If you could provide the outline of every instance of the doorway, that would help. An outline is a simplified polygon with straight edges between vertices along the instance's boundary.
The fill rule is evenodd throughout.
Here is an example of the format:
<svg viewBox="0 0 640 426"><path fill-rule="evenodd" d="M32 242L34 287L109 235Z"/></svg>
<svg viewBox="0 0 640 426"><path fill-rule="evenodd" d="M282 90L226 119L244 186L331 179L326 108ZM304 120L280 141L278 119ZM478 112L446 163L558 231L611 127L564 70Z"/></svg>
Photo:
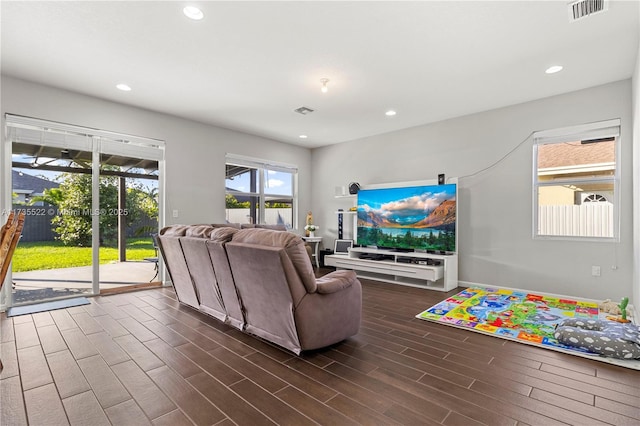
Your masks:
<svg viewBox="0 0 640 426"><path fill-rule="evenodd" d="M164 162L164 143L157 141L15 116L7 115L7 147L10 151L11 189L11 209L23 209L26 215L24 231L13 258L11 279L10 294L3 294L8 307L82 295L91 295L154 283L160 285L162 276L153 237L162 224L162 173Z"/></svg>

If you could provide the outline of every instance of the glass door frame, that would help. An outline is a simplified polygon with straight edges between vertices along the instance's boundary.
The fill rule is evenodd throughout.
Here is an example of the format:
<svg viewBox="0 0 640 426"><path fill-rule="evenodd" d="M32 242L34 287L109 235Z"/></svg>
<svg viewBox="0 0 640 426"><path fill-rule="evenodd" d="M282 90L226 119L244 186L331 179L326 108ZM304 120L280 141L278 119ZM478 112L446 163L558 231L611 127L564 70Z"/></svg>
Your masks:
<svg viewBox="0 0 640 426"><path fill-rule="evenodd" d="M43 120L34 119L13 115L7 113L2 115L3 146L0 150L1 163L4 169L2 176L3 183L0 189L1 194L0 201L0 226L4 224L12 207L12 159L14 138L10 137L8 119L10 115L13 126L18 122L26 121L28 125L42 130L48 124L48 128L63 132L67 131L89 136L91 140L92 164L92 203L91 208L92 222L92 278L91 293L86 295L96 296L100 294L99 258L100 242L100 216L95 213L100 212L99 188L100 189L101 146L104 139L114 142L122 142L122 155L127 156L127 151L131 151L129 155L139 157L141 152L146 148L152 148L157 149L158 175L158 231L164 226L165 188L165 145L164 141L92 129ZM10 267L5 280L0 296L0 309L6 309L14 305L12 289L12 271ZM158 280L166 286L164 279L165 275L162 262L158 262ZM130 146L127 142L135 141ZM135 147L136 141L139 149ZM42 145L48 146L43 141Z"/></svg>
<svg viewBox="0 0 640 426"><path fill-rule="evenodd" d="M92 205L91 209L92 225L92 287L92 295L99 295L100 291L99 272L100 229L100 218L98 213L100 210L100 158L100 141L98 137L92 136Z"/></svg>

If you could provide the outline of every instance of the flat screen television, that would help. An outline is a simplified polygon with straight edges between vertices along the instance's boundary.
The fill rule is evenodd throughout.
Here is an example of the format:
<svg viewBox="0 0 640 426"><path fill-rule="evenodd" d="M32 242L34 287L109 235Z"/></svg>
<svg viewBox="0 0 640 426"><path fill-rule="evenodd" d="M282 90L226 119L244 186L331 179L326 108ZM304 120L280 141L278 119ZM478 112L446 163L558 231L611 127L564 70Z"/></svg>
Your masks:
<svg viewBox="0 0 640 426"><path fill-rule="evenodd" d="M443 185L420 185L362 189L357 194L357 244L364 246L374 246L378 248L395 249L402 251L419 251L456 253L456 199L457 189L456 184L445 184Z"/></svg>

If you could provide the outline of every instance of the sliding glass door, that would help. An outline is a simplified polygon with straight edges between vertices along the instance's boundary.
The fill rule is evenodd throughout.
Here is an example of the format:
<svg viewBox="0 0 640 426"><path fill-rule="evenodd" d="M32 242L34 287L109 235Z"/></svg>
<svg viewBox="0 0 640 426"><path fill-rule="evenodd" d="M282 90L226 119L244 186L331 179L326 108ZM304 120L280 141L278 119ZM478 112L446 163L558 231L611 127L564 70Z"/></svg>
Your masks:
<svg viewBox="0 0 640 426"><path fill-rule="evenodd" d="M72 150L74 159L60 159L60 150L56 147L23 142L26 138L17 138L12 143L11 189L12 193L11 209L25 211L25 225L12 261L13 304L29 303L63 297L92 294L92 272L91 221L84 220L85 214L91 207L91 185L92 153L88 145Z"/></svg>
<svg viewBox="0 0 640 426"><path fill-rule="evenodd" d="M100 293L107 293L131 286L140 286L159 282L159 259L155 240L159 227L159 166L157 160L111 154L101 153L99 188L100 196L100 235L99 242L101 258L99 263Z"/></svg>
<svg viewBox="0 0 640 426"><path fill-rule="evenodd" d="M6 182L12 183L3 187L3 213L13 209L24 209L26 214L25 227L13 259L11 285L4 286L4 301L8 306L121 289L131 285L137 286L159 281L159 266L153 238L162 223L162 171L164 164L164 144L158 141L15 116L6 115L8 141L5 147Z"/></svg>

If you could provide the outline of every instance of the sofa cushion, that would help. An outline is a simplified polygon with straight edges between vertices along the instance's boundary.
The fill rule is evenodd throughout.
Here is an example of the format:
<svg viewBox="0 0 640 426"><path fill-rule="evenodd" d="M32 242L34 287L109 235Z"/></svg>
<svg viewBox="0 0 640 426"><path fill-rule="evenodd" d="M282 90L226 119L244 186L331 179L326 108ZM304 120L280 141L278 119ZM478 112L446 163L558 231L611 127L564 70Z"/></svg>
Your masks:
<svg viewBox="0 0 640 426"><path fill-rule="evenodd" d="M338 270L330 273L329 274L317 279L317 292L323 294L328 294L338 292L350 287L353 283L357 281L357 277L355 271L351 270Z"/></svg>
<svg viewBox="0 0 640 426"><path fill-rule="evenodd" d="M189 228L192 226L190 225L184 225L176 224L178 225L174 225L168 226L162 229L159 234L161 235L168 236L177 237L184 236Z"/></svg>
<svg viewBox="0 0 640 426"><path fill-rule="evenodd" d="M303 240L298 235L288 232L276 231L268 229L252 228L239 230L233 237L233 241L235 242L282 248L285 250L295 269L307 292L312 293L316 292L317 286L314 272Z"/></svg>
<svg viewBox="0 0 640 426"><path fill-rule="evenodd" d="M179 241L189 272L192 284L197 293L199 304L199 309L216 318L222 321L226 320L227 314L220 290L218 281L210 257L206 244L208 240L200 235L207 234L213 229L211 227L193 226L184 237L179 237Z"/></svg>
<svg viewBox="0 0 640 426"><path fill-rule="evenodd" d="M234 227L220 227L218 228L214 228L210 233L208 238L213 242L218 243L225 243L231 241L234 234L240 230Z"/></svg>
<svg viewBox="0 0 640 426"><path fill-rule="evenodd" d="M218 227L211 231L210 237L206 243L211 261L215 272L215 275L223 302L228 315L227 320L230 325L243 331L245 323L243 311L236 289L227 254L225 247L227 242L231 241L232 237L240 228L226 227Z"/></svg>
<svg viewBox="0 0 640 426"><path fill-rule="evenodd" d="M210 234L215 229L210 225L194 225L189 227L186 231L185 236L189 237L200 238L209 238Z"/></svg>
<svg viewBox="0 0 640 426"><path fill-rule="evenodd" d="M188 266L179 240L184 237L190 225L173 225L162 229L158 238L159 247L165 262L179 301L196 308L200 307L200 302L191 278Z"/></svg>
<svg viewBox="0 0 640 426"><path fill-rule="evenodd" d="M239 223L226 223L222 224L213 224L211 225L215 228L220 228L229 227L239 229L241 229L241 224Z"/></svg>

